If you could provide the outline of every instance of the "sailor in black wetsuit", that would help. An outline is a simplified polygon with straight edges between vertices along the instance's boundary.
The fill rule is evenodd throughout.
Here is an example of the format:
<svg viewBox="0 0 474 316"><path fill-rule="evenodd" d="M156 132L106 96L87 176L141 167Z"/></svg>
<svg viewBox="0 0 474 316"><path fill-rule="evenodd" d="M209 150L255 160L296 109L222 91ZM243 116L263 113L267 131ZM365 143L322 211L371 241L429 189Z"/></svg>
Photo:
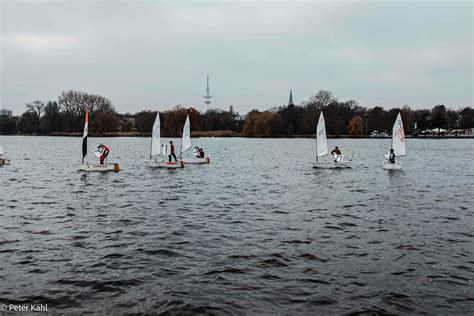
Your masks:
<svg viewBox="0 0 474 316"><path fill-rule="evenodd" d="M390 153L388 159L389 162L391 163L395 163L395 156L394 149L390 149Z"/></svg>

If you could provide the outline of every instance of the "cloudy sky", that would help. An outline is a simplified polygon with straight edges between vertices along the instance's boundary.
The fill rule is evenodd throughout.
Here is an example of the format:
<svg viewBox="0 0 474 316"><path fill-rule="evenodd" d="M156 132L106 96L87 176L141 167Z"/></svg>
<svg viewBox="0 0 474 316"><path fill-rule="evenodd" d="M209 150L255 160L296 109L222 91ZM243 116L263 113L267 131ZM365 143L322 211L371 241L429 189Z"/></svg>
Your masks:
<svg viewBox="0 0 474 316"><path fill-rule="evenodd" d="M70 89L100 94L111 99L119 112L134 112L144 109L163 110L177 104L205 109L204 101L206 73L210 74L212 106L226 109L232 104L237 111L244 113L254 108L265 109L287 103L289 88L293 89L295 102L304 101L321 89L332 91L340 100L356 99L363 106L381 105L387 108L408 104L415 108L428 107L441 103L454 108L473 105L473 1L465 1L198 1L19 1L1 0L1 108L11 108L17 115L24 111L24 104L36 100L55 100L61 91Z"/></svg>

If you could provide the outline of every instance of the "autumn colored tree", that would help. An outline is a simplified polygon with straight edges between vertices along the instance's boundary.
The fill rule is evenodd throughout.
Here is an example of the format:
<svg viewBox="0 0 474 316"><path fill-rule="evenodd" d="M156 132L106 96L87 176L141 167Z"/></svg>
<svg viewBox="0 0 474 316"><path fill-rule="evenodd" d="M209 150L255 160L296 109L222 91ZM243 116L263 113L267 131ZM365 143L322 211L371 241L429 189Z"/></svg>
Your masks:
<svg viewBox="0 0 474 316"><path fill-rule="evenodd" d="M364 127L363 120L361 116L354 116L349 122L348 126L349 134L352 135L363 135L364 131Z"/></svg>
<svg viewBox="0 0 474 316"><path fill-rule="evenodd" d="M190 122L192 130L193 131L201 131L202 129L202 116L200 112L196 109L192 107L187 110L187 114L189 115Z"/></svg>
<svg viewBox="0 0 474 316"><path fill-rule="evenodd" d="M101 134L109 132L116 132L118 129L120 124L120 120L118 115L116 113L112 112L99 112L101 113L97 113L94 119L91 123L91 132Z"/></svg>
<svg viewBox="0 0 474 316"><path fill-rule="evenodd" d="M142 111L137 113L136 113L134 117L135 121L135 127L138 132L146 133L150 133L152 132L152 128L156 117L157 112L147 111ZM160 122L162 122L163 121L161 117L160 118Z"/></svg>
<svg viewBox="0 0 474 316"><path fill-rule="evenodd" d="M247 137L264 137L275 136L274 131L275 125L283 123L283 119L279 113L271 112L265 111L267 112L252 111L248 115L245 121L243 135Z"/></svg>
<svg viewBox="0 0 474 316"><path fill-rule="evenodd" d="M299 105L272 106L269 110L262 112L254 110L243 116L236 112L231 104L227 110L215 108L202 112L193 107L185 107L181 105L160 113L161 134L166 137L176 137L181 135L187 114L190 118L192 131L209 131L230 130L234 132L242 132L246 136L260 136L264 137L275 136L314 135L317 121L321 112L324 111L327 133L331 135L360 135L374 130L390 132L396 117L400 111L403 120L406 134L410 134L416 122L418 131L434 128L467 129L474 127L474 111L470 106L459 110L450 109L443 105L437 105L431 109L413 109L406 105L401 108L385 109L381 106L366 108L359 105L356 100L340 101L329 91L321 90ZM89 111L89 126L92 132L103 133L120 130L129 132L135 130L142 133L151 133L152 128L157 112L143 111L133 114L117 115L111 101L102 96L73 90L61 92L57 101L35 101L26 105L27 111L17 118L0 117L0 133L7 134L11 133L46 134L56 132L81 132L83 128L85 111Z"/></svg>

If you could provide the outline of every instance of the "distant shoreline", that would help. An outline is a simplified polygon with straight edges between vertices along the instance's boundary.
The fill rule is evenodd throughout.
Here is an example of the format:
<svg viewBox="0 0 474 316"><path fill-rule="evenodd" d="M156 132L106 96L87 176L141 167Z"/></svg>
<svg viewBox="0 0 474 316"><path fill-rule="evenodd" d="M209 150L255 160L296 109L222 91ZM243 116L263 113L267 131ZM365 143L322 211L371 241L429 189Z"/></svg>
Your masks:
<svg viewBox="0 0 474 316"><path fill-rule="evenodd" d="M293 136L286 135L264 136L244 136L240 133L229 131L197 131L195 132L191 132L191 137L196 138L214 138L212 137L221 138L296 138L315 138L315 135L291 135ZM113 132L109 133L104 133L100 134L96 133L89 133L88 137L103 137L107 138L120 137L138 137L147 138L151 137L151 133L131 132ZM82 133L75 133L57 132L45 135L27 134L18 134L4 135L0 134L0 136L37 136L60 137L82 137ZM455 136L451 135L445 136L432 136L434 135L413 137L407 134L406 138L413 139L474 139L474 135L462 136ZM327 137L331 139L390 139L390 136L382 137L374 137L363 135L328 135ZM179 138L182 136L175 136L161 135L165 138Z"/></svg>

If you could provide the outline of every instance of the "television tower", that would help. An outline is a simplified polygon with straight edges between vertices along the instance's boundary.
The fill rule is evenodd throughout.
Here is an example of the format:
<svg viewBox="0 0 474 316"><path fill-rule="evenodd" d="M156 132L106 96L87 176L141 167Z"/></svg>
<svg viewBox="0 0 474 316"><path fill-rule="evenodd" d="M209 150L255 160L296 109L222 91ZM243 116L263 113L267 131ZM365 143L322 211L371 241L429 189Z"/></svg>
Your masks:
<svg viewBox="0 0 474 316"><path fill-rule="evenodd" d="M209 82L209 75L207 75L207 80L206 95L204 96L205 100L205 104L207 105L207 109L209 109L209 105L210 105L212 96L210 95Z"/></svg>

